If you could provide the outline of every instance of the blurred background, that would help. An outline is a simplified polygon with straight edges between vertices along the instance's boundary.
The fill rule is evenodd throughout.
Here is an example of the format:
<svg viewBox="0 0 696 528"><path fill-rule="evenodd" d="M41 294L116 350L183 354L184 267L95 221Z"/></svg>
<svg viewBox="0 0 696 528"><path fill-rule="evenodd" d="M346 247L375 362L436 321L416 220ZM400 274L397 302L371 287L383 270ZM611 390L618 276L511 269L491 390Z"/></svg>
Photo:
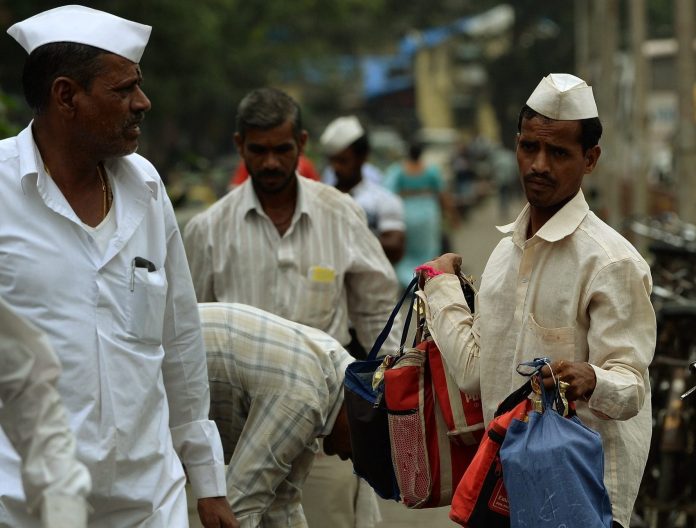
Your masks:
<svg viewBox="0 0 696 528"><path fill-rule="evenodd" d="M224 193L237 159L232 140L236 105L248 90L264 85L281 86L300 101L310 136L308 155L320 168L325 164L315 141L327 123L336 116L354 113L367 125L373 148L371 162L382 169L404 156L406 143L417 138L425 144L424 160L439 164L455 195L458 189L453 162L459 152L467 157L477 184L458 200L463 210L495 189L495 150L513 148L519 109L543 75L553 72L573 72L593 85L605 131L601 144L604 152L597 173L585 183L594 208L614 226L629 215L675 210L686 220L696 221L696 151L694 135L694 0L518 0L508 3L486 0L311 0L250 2L237 0L99 0L82 2L155 27L142 62L146 92L154 104L145 125L140 151L158 166L176 206L202 207ZM10 37L0 38L0 136L14 135L31 117L22 98L20 80L25 52ZM65 3L45 0L0 0L0 24L4 28L37 12Z"/></svg>
<svg viewBox="0 0 696 528"><path fill-rule="evenodd" d="M595 172L584 181L585 194L595 212L633 241L651 263L654 283L653 299L658 317L658 348L650 371L653 390L653 442L632 527L696 527L696 396L683 402L679 395L695 382L687 366L696 360L696 211L695 54L696 0L517 0L507 3L487 0L287 0L85 0L81 3L155 27L142 61L144 88L153 104L143 128L140 152L154 163L165 181L181 225L226 192L239 160L233 144L235 110L241 98L251 89L269 84L286 90L301 103L310 140L306 154L320 172L327 165L317 140L327 124L339 115L355 114L366 125L372 147L370 162L383 171L404 158L408 144L416 139L424 145L423 161L439 166L461 220L445 230L446 248L463 253L466 271L479 276L500 235L492 226L513 221L522 202L513 150L519 110L543 75L568 71L592 84L603 124L602 156ZM5 35L0 41L0 137L13 136L32 119L21 93L21 74L25 53L13 39ZM395 504L384 507L385 519L380 528L450 526L446 510L411 512ZM43 0L0 0L0 26L5 28L40 11L66 3Z"/></svg>

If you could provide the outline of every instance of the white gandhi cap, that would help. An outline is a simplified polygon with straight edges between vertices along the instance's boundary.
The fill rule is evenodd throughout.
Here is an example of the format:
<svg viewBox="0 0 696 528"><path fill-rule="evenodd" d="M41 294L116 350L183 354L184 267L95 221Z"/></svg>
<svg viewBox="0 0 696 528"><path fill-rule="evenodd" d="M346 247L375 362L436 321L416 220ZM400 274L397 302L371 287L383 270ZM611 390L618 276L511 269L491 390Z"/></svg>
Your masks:
<svg viewBox="0 0 696 528"><path fill-rule="evenodd" d="M57 42L70 42L89 45L117 54L136 63L140 61L151 32L152 27L127 20L105 12L78 5L67 5L43 12L13 25L7 31L29 54L37 48L45 44Z"/></svg>
<svg viewBox="0 0 696 528"><path fill-rule="evenodd" d="M342 151L365 134L364 130L356 116L338 117L328 125L320 137L320 142L325 153L330 156Z"/></svg>
<svg viewBox="0 0 696 528"><path fill-rule="evenodd" d="M577 120L598 117L598 113L592 90L582 79L569 74L559 73L550 74L542 79L529 98L526 103L531 109L548 118L556 120Z"/></svg>

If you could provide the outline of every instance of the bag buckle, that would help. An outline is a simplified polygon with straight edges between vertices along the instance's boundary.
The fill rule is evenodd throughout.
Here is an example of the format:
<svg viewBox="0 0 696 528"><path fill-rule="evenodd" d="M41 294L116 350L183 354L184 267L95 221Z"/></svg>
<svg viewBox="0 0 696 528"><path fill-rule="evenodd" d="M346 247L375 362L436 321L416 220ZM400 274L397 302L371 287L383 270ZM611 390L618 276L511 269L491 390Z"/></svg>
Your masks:
<svg viewBox="0 0 696 528"><path fill-rule="evenodd" d="M372 390L377 391L384 381L384 375L385 371L393 365L394 361L394 356L386 355L381 363L374 372L372 380Z"/></svg>

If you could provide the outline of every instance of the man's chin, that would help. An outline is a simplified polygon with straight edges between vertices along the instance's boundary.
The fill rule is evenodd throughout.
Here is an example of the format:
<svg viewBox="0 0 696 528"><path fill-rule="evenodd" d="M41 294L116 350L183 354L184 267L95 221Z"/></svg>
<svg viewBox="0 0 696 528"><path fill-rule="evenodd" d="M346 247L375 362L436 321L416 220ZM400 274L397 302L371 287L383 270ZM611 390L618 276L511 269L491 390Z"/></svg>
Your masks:
<svg viewBox="0 0 696 528"><path fill-rule="evenodd" d="M276 194L281 192L287 188L290 184L294 175L289 176L291 177L281 179L279 178L259 178L253 179L254 185L257 189L267 194Z"/></svg>

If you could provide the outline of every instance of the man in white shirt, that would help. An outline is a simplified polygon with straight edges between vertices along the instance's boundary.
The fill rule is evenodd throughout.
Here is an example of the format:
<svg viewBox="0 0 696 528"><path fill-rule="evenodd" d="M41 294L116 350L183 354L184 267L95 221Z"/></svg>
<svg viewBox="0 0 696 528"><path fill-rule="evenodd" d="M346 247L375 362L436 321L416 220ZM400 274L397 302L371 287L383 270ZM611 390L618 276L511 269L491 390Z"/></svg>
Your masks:
<svg viewBox="0 0 696 528"><path fill-rule="evenodd" d="M538 357L551 357L553 363L542 371L546 385L553 385L552 375L569 384L566 395L577 404L577 413L585 424L601 433L605 456L605 483L612 502L614 525L627 528L647 458L651 435L651 394L647 368L654 354L656 334L655 314L650 301L652 283L649 266L630 243L591 212L580 188L583 177L593 171L601 152L598 142L602 131L591 89L585 82L569 74L552 74L542 80L520 113L516 154L522 182L528 203L513 224L498 229L512 236L503 238L491 255L482 276L474 316L467 310L457 278L453 274L461 265L461 257L449 253L429 263L435 271L424 277L428 320L432 334L462 390L481 394L485 420L489 422L499 402L526 379L515 372L517 364Z"/></svg>
<svg viewBox="0 0 696 528"><path fill-rule="evenodd" d="M252 91L241 101L237 113L236 144L251 177L188 223L184 232L184 241L196 292L199 302L237 302L257 307L290 320L324 331L345 347L350 343L349 319L361 345L369 350L387 321L396 301L398 287L395 274L377 239L369 230L364 213L351 197L330 186L296 175L296 167L308 136L302 125L300 106L291 97L277 89L263 88ZM319 455L304 491L304 510L311 525L352 528L360 525L355 506L366 484L353 475L352 464ZM385 354L399 349L397 330L382 347ZM317 486L312 485L323 468L325 475ZM339 512L337 519L324 516L335 510Z"/></svg>
<svg viewBox="0 0 696 528"><path fill-rule="evenodd" d="M227 480L228 498L242 528L303 527L307 525L301 504L302 488L318 448L316 438L323 437L323 450L346 460L351 455L350 436L343 401L343 382L346 367L354 360L338 342L322 331L284 319L254 307L233 303L201 303L199 307L206 351L211 392L211 418L218 424L228 465Z"/></svg>
<svg viewBox="0 0 696 528"><path fill-rule="evenodd" d="M60 365L45 336L33 325L16 315L4 300L0 297L0 426L22 459L22 480L29 511L33 514L40 512L43 528L85 528L87 524L87 504L85 500L91 486L90 477L85 466L75 459L75 439L68 425L65 411L55 386L60 372Z"/></svg>
<svg viewBox="0 0 696 528"><path fill-rule="evenodd" d="M64 369L58 387L77 441L77 458L89 468L93 481L89 526L94 528L146 526L153 528L179 528L187 525L184 463L196 497L204 527L238 526L225 497L224 468L221 445L215 424L208 419L209 394L204 353L196 302L177 224L162 181L153 166L136 152L141 123L151 104L141 89L142 75L138 64L152 28L83 6L66 6L46 11L12 26L8 31L29 54L24 71L25 96L34 113L34 121L16 137L0 141L0 248L0 294L15 311L45 332ZM27 516L18 457L5 437L0 435L0 526L32 528L36 523Z"/></svg>
<svg viewBox="0 0 696 528"><path fill-rule="evenodd" d="M405 248L405 225L403 203L399 197L381 185L365 178L362 173L370 151L368 135L356 116L345 116L334 119L326 128L320 138L320 142L334 172L336 180L335 185L340 191L350 194L366 213L369 227L378 238L390 262L395 265L403 256Z"/></svg>

